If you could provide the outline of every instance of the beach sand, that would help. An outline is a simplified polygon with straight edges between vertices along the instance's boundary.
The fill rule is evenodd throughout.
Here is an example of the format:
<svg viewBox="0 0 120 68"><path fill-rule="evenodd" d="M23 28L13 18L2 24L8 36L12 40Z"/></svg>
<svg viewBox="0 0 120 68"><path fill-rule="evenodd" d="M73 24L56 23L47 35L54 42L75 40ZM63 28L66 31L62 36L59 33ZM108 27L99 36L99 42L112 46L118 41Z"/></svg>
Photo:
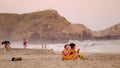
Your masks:
<svg viewBox="0 0 120 68"><path fill-rule="evenodd" d="M85 56L86 59L84 60L80 60L74 61L76 60L72 61L74 60L68 61L62 61L61 58L62 60L60 53L61 52L54 52L51 48L50 50L34 49L12 49L12 51L10 52L4 52L3 49L0 49L0 68L120 68L120 53L96 53L98 52L92 53L89 52L85 53L80 53ZM13 57L22 57L22 61L11 61L12 56Z"/></svg>

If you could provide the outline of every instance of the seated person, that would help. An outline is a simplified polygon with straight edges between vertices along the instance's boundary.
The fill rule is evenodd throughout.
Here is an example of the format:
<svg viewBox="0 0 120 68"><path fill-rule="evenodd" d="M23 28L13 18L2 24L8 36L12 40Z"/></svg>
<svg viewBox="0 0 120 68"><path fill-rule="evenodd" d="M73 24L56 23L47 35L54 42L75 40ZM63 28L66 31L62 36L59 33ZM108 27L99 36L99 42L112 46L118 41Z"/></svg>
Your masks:
<svg viewBox="0 0 120 68"><path fill-rule="evenodd" d="M69 45L70 44L66 44L64 47L64 50L62 52L62 60L65 60L66 56L70 56L69 55L71 51L70 49L71 49Z"/></svg>
<svg viewBox="0 0 120 68"><path fill-rule="evenodd" d="M4 45L6 51L11 51L10 42L8 41L4 41L3 40L2 45Z"/></svg>
<svg viewBox="0 0 120 68"><path fill-rule="evenodd" d="M71 50L70 56L71 55L73 55L72 60L80 60L80 49L77 49L77 52L76 49L76 44L72 43L70 44Z"/></svg>

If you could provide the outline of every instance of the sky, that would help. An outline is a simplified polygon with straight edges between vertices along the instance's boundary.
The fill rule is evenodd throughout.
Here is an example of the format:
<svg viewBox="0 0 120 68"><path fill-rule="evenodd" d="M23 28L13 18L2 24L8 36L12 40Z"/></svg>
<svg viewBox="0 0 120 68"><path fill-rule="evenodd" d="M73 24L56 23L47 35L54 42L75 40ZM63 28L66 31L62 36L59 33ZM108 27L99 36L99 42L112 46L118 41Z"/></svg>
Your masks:
<svg viewBox="0 0 120 68"><path fill-rule="evenodd" d="M65 17L68 21L74 24L83 24L90 29L94 31L97 31L105 29L116 24L120 23L120 0L0 0L0 13L16 13L20 14L32 12L46 10L50 9L57 10L60 15Z"/></svg>

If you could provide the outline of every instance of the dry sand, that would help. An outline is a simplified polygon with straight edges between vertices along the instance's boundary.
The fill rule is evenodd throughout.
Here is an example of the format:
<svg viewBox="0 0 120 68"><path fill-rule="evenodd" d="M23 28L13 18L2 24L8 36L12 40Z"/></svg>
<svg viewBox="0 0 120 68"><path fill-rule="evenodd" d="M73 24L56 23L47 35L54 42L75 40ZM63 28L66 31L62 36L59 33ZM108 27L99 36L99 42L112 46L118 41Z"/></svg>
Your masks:
<svg viewBox="0 0 120 68"><path fill-rule="evenodd" d="M120 53L80 53L86 57L86 59L85 60L73 61L62 61L61 58L60 52L53 52L53 50L49 50L35 49L13 49L12 52L6 52L6 53L2 50L4 49L0 49L0 68L120 68ZM11 61L12 56L13 57L21 57L24 59L21 61Z"/></svg>

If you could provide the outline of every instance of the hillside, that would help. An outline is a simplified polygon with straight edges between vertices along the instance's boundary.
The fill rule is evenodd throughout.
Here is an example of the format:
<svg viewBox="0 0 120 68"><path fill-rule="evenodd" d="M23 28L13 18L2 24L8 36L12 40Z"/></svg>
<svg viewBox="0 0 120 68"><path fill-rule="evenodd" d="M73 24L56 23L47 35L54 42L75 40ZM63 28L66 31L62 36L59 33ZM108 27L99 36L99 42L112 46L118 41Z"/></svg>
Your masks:
<svg viewBox="0 0 120 68"><path fill-rule="evenodd" d="M79 24L72 24L69 22L63 17L59 15L57 11L53 10L44 10L46 11L41 11L29 13L21 14L13 14L9 13L11 14L1 13L0 16L0 28L1 26L0 31L1 31L0 35L0 39L2 40L6 40L19 41L25 38L29 40L29 41L33 41L33 42L37 41L46 42L55 42L53 41L61 42L71 40L78 40L91 39L93 37L92 34L91 30L84 26L85 25Z"/></svg>
<svg viewBox="0 0 120 68"><path fill-rule="evenodd" d="M95 36L101 39L120 39L120 23L118 24L117 24L108 28L104 30L102 30L98 32L94 32L94 36Z"/></svg>

